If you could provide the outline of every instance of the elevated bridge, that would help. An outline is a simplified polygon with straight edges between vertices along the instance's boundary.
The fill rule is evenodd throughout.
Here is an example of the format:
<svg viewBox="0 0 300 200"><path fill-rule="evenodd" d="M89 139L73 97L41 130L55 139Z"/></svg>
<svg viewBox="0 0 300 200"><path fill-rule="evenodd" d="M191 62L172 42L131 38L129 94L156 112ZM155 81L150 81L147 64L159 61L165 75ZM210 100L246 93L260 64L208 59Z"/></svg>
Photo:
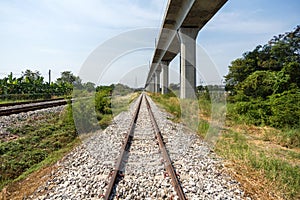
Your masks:
<svg viewBox="0 0 300 200"><path fill-rule="evenodd" d="M228 0L169 0L167 6L159 36L157 41L156 46L145 85L146 90L153 92L160 92L164 94L168 92L169 78L169 64L180 52L180 98L191 98L194 96L196 87L196 40L198 33L204 26L227 1ZM162 72L162 79L160 76Z"/></svg>

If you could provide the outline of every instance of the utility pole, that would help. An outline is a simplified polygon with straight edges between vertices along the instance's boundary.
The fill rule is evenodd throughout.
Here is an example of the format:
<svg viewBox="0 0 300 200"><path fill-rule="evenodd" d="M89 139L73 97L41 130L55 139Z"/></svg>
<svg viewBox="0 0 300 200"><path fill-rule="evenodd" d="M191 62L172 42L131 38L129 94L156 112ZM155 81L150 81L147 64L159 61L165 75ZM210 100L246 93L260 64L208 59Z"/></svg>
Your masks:
<svg viewBox="0 0 300 200"><path fill-rule="evenodd" d="M51 84L51 70L49 68L49 84Z"/></svg>

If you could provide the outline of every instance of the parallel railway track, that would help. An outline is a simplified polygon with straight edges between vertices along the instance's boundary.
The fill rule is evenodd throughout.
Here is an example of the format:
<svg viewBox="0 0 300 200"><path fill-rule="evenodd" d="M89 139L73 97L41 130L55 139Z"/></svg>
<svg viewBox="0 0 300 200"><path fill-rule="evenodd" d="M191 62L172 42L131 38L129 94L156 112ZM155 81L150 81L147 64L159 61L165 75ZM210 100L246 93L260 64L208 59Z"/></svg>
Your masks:
<svg viewBox="0 0 300 200"><path fill-rule="evenodd" d="M48 102L60 100L64 100L64 98L54 98L56 99L52 99L36 100L26 101L18 102L2 103L0 104L0 108L3 107L15 106L19 105L23 105L37 103Z"/></svg>
<svg viewBox="0 0 300 200"><path fill-rule="evenodd" d="M135 136L135 131L138 126L137 123L140 114L141 106L143 102L146 104L147 110L151 120L149 123L151 123L153 128L153 137L158 145L157 149L161 156L161 161L163 164L166 171L164 174L170 177L173 188L176 192L177 198L182 200L186 199L185 195L179 181L172 163L165 146L162 135L159 129L147 98L143 93L138 100L137 107L135 111L128 131L122 146L121 151L116 163L115 168L112 174L105 194L104 199L108 200L112 199L116 196L118 184L126 175L126 166L130 157L131 152L129 151L133 148Z"/></svg>
<svg viewBox="0 0 300 200"><path fill-rule="evenodd" d="M28 102L19 102L15 103L1 104L0 109L0 116L7 116L13 114L19 114L17 113L32 111L46 108L59 106L68 104L66 100L61 98L61 99L42 100L38 101Z"/></svg>

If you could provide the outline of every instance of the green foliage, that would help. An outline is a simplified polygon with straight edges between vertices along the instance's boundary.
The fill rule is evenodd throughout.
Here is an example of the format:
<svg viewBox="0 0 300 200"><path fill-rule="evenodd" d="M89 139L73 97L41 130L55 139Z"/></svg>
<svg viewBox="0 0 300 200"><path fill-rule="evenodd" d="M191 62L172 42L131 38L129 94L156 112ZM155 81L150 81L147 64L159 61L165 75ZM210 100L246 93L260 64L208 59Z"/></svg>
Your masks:
<svg viewBox="0 0 300 200"><path fill-rule="evenodd" d="M97 91L95 94L95 107L97 118L99 122L100 127L103 128L107 127L110 123L112 119L112 111L111 96L114 85L110 85L112 86L103 86L97 87Z"/></svg>
<svg viewBox="0 0 300 200"><path fill-rule="evenodd" d="M67 110L61 115L62 119L57 116L45 116L46 121L35 124L19 127L11 127L10 131L19 136L19 139L0 143L0 159L1 163L0 168L0 190L4 185L18 177L32 167L48 158L54 152L59 151L64 148L73 141L77 137L77 133L76 133L71 111L69 106Z"/></svg>
<svg viewBox="0 0 300 200"><path fill-rule="evenodd" d="M72 108L73 116L76 126L76 128L79 134L87 133L92 131L96 129L97 127L97 123L95 109L95 103L93 98L89 97L77 97L75 101L72 104Z"/></svg>
<svg viewBox="0 0 300 200"><path fill-rule="evenodd" d="M247 140L245 136L237 132L230 131L225 134L221 135L223 136L222 140L220 140L217 142L216 151L220 154L227 158L232 159L232 158L236 159L240 159L244 160L247 155L249 154L250 150L250 148L248 144L247 145Z"/></svg>
<svg viewBox="0 0 300 200"><path fill-rule="evenodd" d="M251 52L247 52L243 54L243 58L240 58L233 61L229 67L229 73L225 77L226 83L226 89L234 93L235 93L238 88L239 84L246 80L251 74L257 71L265 71L278 72L284 69L285 74L293 76L294 77L289 79L289 83L295 83L299 87L299 76L300 71L299 67L300 57L300 26L297 26L294 31L279 35L278 37L274 37L269 43L263 46L259 45ZM292 71L287 69L294 69Z"/></svg>
<svg viewBox="0 0 300 200"><path fill-rule="evenodd" d="M272 94L273 94L273 86L275 82L275 74L274 72L266 71L258 71L254 72L250 75L242 82L238 86L238 93L242 93L240 94L245 96L254 98L258 98L260 97L264 99L268 96Z"/></svg>
<svg viewBox="0 0 300 200"><path fill-rule="evenodd" d="M44 77L41 76L40 72L36 71L34 72L30 70L26 70L25 72L22 72L22 76L18 78L14 77L12 73L0 80L0 98L3 100L13 100L28 99L32 99L51 98L51 96L57 96L70 95L73 90L73 85L83 87L87 87L90 91L93 86L89 83L82 86L80 78L75 76L69 71L61 73L62 77L57 79L55 83L54 82L48 83L44 82Z"/></svg>
<svg viewBox="0 0 300 200"><path fill-rule="evenodd" d="M269 100L270 101L271 113L269 120L270 125L276 127L284 127L288 126L292 127L296 127L300 125L300 90L295 89L293 90L286 91L280 94L272 95Z"/></svg>
<svg viewBox="0 0 300 200"><path fill-rule="evenodd" d="M73 95L77 99L72 103L73 109L73 114L76 125L77 131L80 133L87 133L97 129L99 124L101 128L105 128L111 122L113 111L117 114L123 110L126 110L129 102L125 102L129 99L125 96L134 91L127 86L121 84L106 86L97 86L94 93L90 92L94 86L91 82L83 85L84 88L78 89L74 89ZM113 100L115 104L113 108L112 104Z"/></svg>
<svg viewBox="0 0 300 200"><path fill-rule="evenodd" d="M111 124L112 116L113 115L104 115L100 114L98 117L99 120L99 124L102 129L104 129Z"/></svg>
<svg viewBox="0 0 300 200"><path fill-rule="evenodd" d="M258 100L254 100L249 102L248 101L244 101L238 102L228 107L228 116L232 119L240 123L245 122L249 124L259 125L263 124L266 125L266 123L269 119L268 120L270 113L271 115L270 107L268 104L262 101Z"/></svg>
<svg viewBox="0 0 300 200"><path fill-rule="evenodd" d="M198 133L204 138L206 135L209 129L210 125L207 121L200 119L198 126Z"/></svg>
<svg viewBox="0 0 300 200"><path fill-rule="evenodd" d="M296 90L290 90L279 94L274 94L270 96L266 99L259 98L255 99L251 99L248 101L239 101L233 104L229 104L228 111L228 116L236 121L241 122L245 122L249 124L260 125L266 125L279 128L291 127L299 127L300 121L300 91Z"/></svg>
<svg viewBox="0 0 300 200"><path fill-rule="evenodd" d="M95 97L95 107L97 112L104 114L110 114L112 113L111 108L111 100L110 93L106 90L102 90L104 91L100 91L96 92Z"/></svg>
<svg viewBox="0 0 300 200"><path fill-rule="evenodd" d="M161 105L166 109L166 111L172 114L173 114L174 118L172 119L175 121L179 121L181 117L181 112L180 103L178 99L174 94L175 93L169 93L167 94L162 95L158 94L152 94L151 97L152 99Z"/></svg>
<svg viewBox="0 0 300 200"><path fill-rule="evenodd" d="M119 95L124 96L134 92L134 90L127 86L122 84L118 84L114 85L114 87L113 94L111 95L115 96Z"/></svg>
<svg viewBox="0 0 300 200"><path fill-rule="evenodd" d="M115 86L113 84L109 86L97 86L96 88L96 92L99 92L100 91L106 94L112 94L113 91Z"/></svg>
<svg viewBox="0 0 300 200"><path fill-rule="evenodd" d="M92 92L95 91L95 84L91 82L86 82L88 83L84 83L83 86L88 92Z"/></svg>
<svg viewBox="0 0 300 200"><path fill-rule="evenodd" d="M197 86L197 94L199 99L201 99L209 101L212 99L210 99L209 90L208 86L204 86L200 85L201 86Z"/></svg>
<svg viewBox="0 0 300 200"><path fill-rule="evenodd" d="M229 67L229 73L225 77L227 83L226 88L231 94L230 100L235 103L229 110L229 115L237 120L256 125L268 125L279 128L290 127L299 127L300 123L300 46L300 25L295 30L275 37L266 45L257 47L251 52L245 53L242 58L233 61Z"/></svg>

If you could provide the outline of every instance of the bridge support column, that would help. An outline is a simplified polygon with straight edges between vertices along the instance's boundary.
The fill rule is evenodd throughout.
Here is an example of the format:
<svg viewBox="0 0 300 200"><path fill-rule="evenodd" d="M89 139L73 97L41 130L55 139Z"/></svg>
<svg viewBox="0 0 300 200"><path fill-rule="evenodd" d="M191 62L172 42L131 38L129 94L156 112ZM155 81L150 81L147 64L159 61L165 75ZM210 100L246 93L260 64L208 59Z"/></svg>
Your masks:
<svg viewBox="0 0 300 200"><path fill-rule="evenodd" d="M150 92L150 82L145 89L145 90Z"/></svg>
<svg viewBox="0 0 300 200"><path fill-rule="evenodd" d="M180 41L180 98L184 99L185 98L195 98L196 84L196 39L198 32L199 28L180 28L178 32L178 34Z"/></svg>
<svg viewBox="0 0 300 200"><path fill-rule="evenodd" d="M155 75L155 92L158 93L160 92L160 76L161 70L156 70Z"/></svg>
<svg viewBox="0 0 300 200"><path fill-rule="evenodd" d="M149 90L150 92L154 92L154 77L152 77L149 84Z"/></svg>
<svg viewBox="0 0 300 200"><path fill-rule="evenodd" d="M161 62L162 74L162 88L161 92L162 94L166 94L168 93L169 77L169 62L167 61L163 61Z"/></svg>

